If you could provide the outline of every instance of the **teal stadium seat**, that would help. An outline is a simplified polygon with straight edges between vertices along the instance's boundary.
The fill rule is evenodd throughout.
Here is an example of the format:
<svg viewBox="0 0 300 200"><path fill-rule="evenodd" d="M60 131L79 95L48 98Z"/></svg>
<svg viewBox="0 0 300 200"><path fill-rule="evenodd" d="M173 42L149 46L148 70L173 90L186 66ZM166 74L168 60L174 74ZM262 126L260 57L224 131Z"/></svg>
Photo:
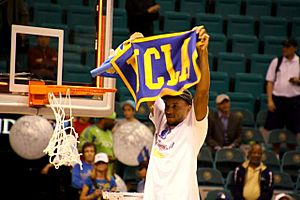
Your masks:
<svg viewBox="0 0 300 200"><path fill-rule="evenodd" d="M74 30L76 28L74 27L79 25L90 26L96 26L96 10L90 7L86 6L70 5L72 6L68 6L66 12L68 13L66 14L67 20L67 24L69 27L69 28Z"/></svg>
<svg viewBox="0 0 300 200"><path fill-rule="evenodd" d="M208 146L203 146L200 150L198 155L197 158L197 168L205 168L205 167L209 168L213 168L214 166L214 162L211 150L210 149Z"/></svg>
<svg viewBox="0 0 300 200"><path fill-rule="evenodd" d="M89 48L91 49L86 49L84 53L85 53L85 55L84 64L90 66L91 68L95 68L97 67L96 64L96 50L93 48Z"/></svg>
<svg viewBox="0 0 300 200"><path fill-rule="evenodd" d="M214 33L223 33L223 19L222 15L218 14L206 13L197 13L195 19L196 25L204 25L205 28L210 35Z"/></svg>
<svg viewBox="0 0 300 200"><path fill-rule="evenodd" d="M156 3L160 4L159 14L160 13L163 17L165 13L167 11L175 11L175 8L176 0L156 0Z"/></svg>
<svg viewBox="0 0 300 200"><path fill-rule="evenodd" d="M255 122L254 115L253 111L249 110L250 109L236 107L232 107L231 110L231 112L235 113L242 118L242 119L241 123L243 127L255 127Z"/></svg>
<svg viewBox="0 0 300 200"><path fill-rule="evenodd" d="M262 144L265 142L261 132L255 127L242 127L242 131L241 136L243 145L244 144L251 144L255 143Z"/></svg>
<svg viewBox="0 0 300 200"><path fill-rule="evenodd" d="M182 12L188 12L194 17L195 17L197 13L205 13L206 7L206 0L180 0L180 9L178 9Z"/></svg>
<svg viewBox="0 0 300 200"><path fill-rule="evenodd" d="M259 42L258 38L254 35L247 35L235 34L233 35L232 36L231 44L232 46L232 52L236 52L244 54L247 57L245 58L249 58L251 54L257 54L259 49Z"/></svg>
<svg viewBox="0 0 300 200"><path fill-rule="evenodd" d="M263 39L263 50L264 54L268 54L276 56L281 56L282 54L282 40L283 42L286 38L282 36L265 36Z"/></svg>
<svg viewBox="0 0 300 200"><path fill-rule="evenodd" d="M90 26L80 25L76 25L74 29L74 44L79 45L80 45L83 50L86 49L94 48L95 46L95 40L96 26Z"/></svg>
<svg viewBox="0 0 300 200"><path fill-rule="evenodd" d="M283 190L291 192L293 192L294 188L294 184L292 180L290 175L284 172L276 171L274 173L274 193L277 193L276 190Z"/></svg>
<svg viewBox="0 0 300 200"><path fill-rule="evenodd" d="M42 25L40 26L48 28L61 29L64 31L64 43L69 43L69 39L70 31L68 25L60 23L56 24L58 23L42 23Z"/></svg>
<svg viewBox="0 0 300 200"><path fill-rule="evenodd" d="M245 15L252 16L256 21L261 16L271 16L272 6L272 0L246 0L245 3Z"/></svg>
<svg viewBox="0 0 300 200"><path fill-rule="evenodd" d="M204 168L201 167L197 169L197 171L198 185L207 186L223 186L224 184L224 180L222 175L220 171L214 168L208 168L204 167Z"/></svg>
<svg viewBox="0 0 300 200"><path fill-rule="evenodd" d="M234 91L237 92L245 92L250 93L255 97L253 98L258 99L263 92L264 90L264 78L261 74L251 73L236 73L235 77L234 86Z"/></svg>
<svg viewBox="0 0 300 200"><path fill-rule="evenodd" d="M292 24L291 33L291 37L295 38L299 36L300 36L300 17L296 17L292 19Z"/></svg>
<svg viewBox="0 0 300 200"><path fill-rule="evenodd" d="M259 128L263 127L265 123L267 114L267 109L261 109L257 112L256 116L256 120L255 118L256 122L256 127Z"/></svg>
<svg viewBox="0 0 300 200"><path fill-rule="evenodd" d="M83 6L83 0L56 0L56 4L60 5L64 10L66 10L68 6L73 5L79 6Z"/></svg>
<svg viewBox="0 0 300 200"><path fill-rule="evenodd" d="M263 152L262 159L263 163L269 167L270 167L270 168L273 172L276 171L280 172L281 170L280 161L275 152L270 150L266 150Z"/></svg>
<svg viewBox="0 0 300 200"><path fill-rule="evenodd" d="M298 172L300 168L300 152L295 150L296 151L288 151L283 154L281 161L282 161L281 165L282 171L288 173L291 177L293 182L297 182Z"/></svg>
<svg viewBox="0 0 300 200"><path fill-rule="evenodd" d="M267 102L267 97L266 93L264 93L260 95L259 102L259 110L267 110L268 109Z"/></svg>
<svg viewBox="0 0 300 200"><path fill-rule="evenodd" d="M255 100L254 96L250 93L233 92L229 92L226 94L230 97L231 105L232 108L236 107L237 108L245 108L253 112L254 112L255 104Z"/></svg>
<svg viewBox="0 0 300 200"><path fill-rule="evenodd" d="M90 68L87 66L79 64L67 63L65 63L63 67L63 82L72 82L77 83L92 84L92 79L90 73L91 68Z"/></svg>
<svg viewBox="0 0 300 200"><path fill-rule="evenodd" d="M246 72L246 68L245 65L246 59L244 54L233 52L235 53L225 52L220 52L219 54L218 52L217 63L217 71L226 72L227 72L230 78L230 79L234 78L236 73L242 73Z"/></svg>
<svg viewBox="0 0 300 200"><path fill-rule="evenodd" d="M125 8L114 8L113 11L113 27L118 28L127 28L127 14Z"/></svg>
<svg viewBox="0 0 300 200"><path fill-rule="evenodd" d="M6 73L7 71L7 62L4 60L0 60L0 73Z"/></svg>
<svg viewBox="0 0 300 200"><path fill-rule="evenodd" d="M130 34L128 29L126 28L114 28L113 31L112 41L112 45L113 49L115 49L122 43L129 38Z"/></svg>
<svg viewBox="0 0 300 200"><path fill-rule="evenodd" d="M275 56L274 55L264 54L251 54L250 57L250 73L256 73L260 74L264 77L265 77L270 64L272 60Z"/></svg>
<svg viewBox="0 0 300 200"><path fill-rule="evenodd" d="M63 10L61 6L56 4L46 3L34 3L33 8L33 18L34 24L38 26L43 24L44 23L48 23L61 24L63 23L62 19L63 15L62 17Z"/></svg>
<svg viewBox="0 0 300 200"><path fill-rule="evenodd" d="M208 105L209 103L209 108L210 108L214 109L216 105L215 100L218 94L216 91L210 91L209 94L209 101Z"/></svg>
<svg viewBox="0 0 300 200"><path fill-rule="evenodd" d="M233 34L238 34L254 36L255 34L254 23L254 19L252 16L236 15L228 15L227 18L227 37L231 38Z"/></svg>
<svg viewBox="0 0 300 200"><path fill-rule="evenodd" d="M262 39L266 36L276 36L287 37L287 23L288 25L287 19L283 17L265 16L261 16L259 19L259 38Z"/></svg>
<svg viewBox="0 0 300 200"><path fill-rule="evenodd" d="M220 33L211 33L210 35L210 39L208 49L211 54L216 55L220 52L226 52L227 50L227 38L224 34Z"/></svg>
<svg viewBox="0 0 300 200"><path fill-rule="evenodd" d="M220 14L226 19L227 19L227 15L234 14L239 15L241 10L241 6L242 0L218 0L216 1L215 2L215 12L216 14Z"/></svg>
<svg viewBox="0 0 300 200"><path fill-rule="evenodd" d="M289 21L291 21L293 17L299 17L300 9L300 1L296 0L276 0L276 16L280 17L284 17Z"/></svg>
<svg viewBox="0 0 300 200"><path fill-rule="evenodd" d="M126 0L118 0L118 8L125 8Z"/></svg>
<svg viewBox="0 0 300 200"><path fill-rule="evenodd" d="M219 93L225 93L229 91L229 77L227 73L225 72L215 71L211 71L210 74L210 90L215 91Z"/></svg>
<svg viewBox="0 0 300 200"><path fill-rule="evenodd" d="M163 28L163 32L172 32L187 31L191 29L191 22L192 18L190 14L187 12L179 12L171 11L168 11L164 12L164 19Z"/></svg>

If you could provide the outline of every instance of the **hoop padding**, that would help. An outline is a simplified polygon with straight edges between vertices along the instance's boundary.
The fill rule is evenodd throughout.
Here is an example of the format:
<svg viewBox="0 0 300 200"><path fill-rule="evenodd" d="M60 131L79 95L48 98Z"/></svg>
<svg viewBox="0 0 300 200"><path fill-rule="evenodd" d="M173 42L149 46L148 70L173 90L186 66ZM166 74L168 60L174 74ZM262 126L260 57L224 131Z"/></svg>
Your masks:
<svg viewBox="0 0 300 200"><path fill-rule="evenodd" d="M73 166L78 163L82 169L82 163L80 158L81 154L80 155L78 151L77 146L79 142L77 133L72 125L73 118L72 115L71 104L70 91L68 90L64 98L60 92L58 100L54 94L55 93L48 93L49 104L54 113L56 121L55 128L52 136L47 147L45 148L43 152L49 155L49 162L54 165L57 170L61 165ZM60 106L63 104L69 104L69 110L70 116L66 119L65 109ZM70 125L65 127L65 124L69 124Z"/></svg>

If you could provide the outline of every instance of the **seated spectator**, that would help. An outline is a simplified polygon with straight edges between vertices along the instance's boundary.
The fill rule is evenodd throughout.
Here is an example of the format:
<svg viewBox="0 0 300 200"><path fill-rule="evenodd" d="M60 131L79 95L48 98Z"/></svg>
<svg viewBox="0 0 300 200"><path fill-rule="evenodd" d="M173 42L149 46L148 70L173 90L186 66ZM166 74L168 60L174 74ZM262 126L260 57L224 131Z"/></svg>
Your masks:
<svg viewBox="0 0 300 200"><path fill-rule="evenodd" d="M108 166L109 160L107 154L103 153L99 153L95 155L94 166L91 172L90 176L87 177L83 186L80 196L80 200L93 200L102 199L102 196L103 192L112 192L116 191L116 187L117 187L116 183L113 177L108 174Z"/></svg>
<svg viewBox="0 0 300 200"><path fill-rule="evenodd" d="M82 150L83 157L82 162L82 169L79 164L77 164L73 167L72 171L72 175L71 186L75 189L75 193L76 197L73 198L79 199L79 193L81 190L83 186L83 184L85 180L90 174L90 173L93 168L94 161L96 152L96 148L95 144L90 142L87 142L83 145Z"/></svg>
<svg viewBox="0 0 300 200"><path fill-rule="evenodd" d="M228 95L224 94L221 94L216 97L216 103L217 111L210 111L208 117L208 132L206 142L213 152L223 148L232 148L239 147L241 142L241 137L242 127L241 122L242 118L238 115L230 111L230 99Z"/></svg>
<svg viewBox="0 0 300 200"><path fill-rule="evenodd" d="M58 57L57 50L50 47L50 37L46 36L40 36L37 36L37 46L33 47L30 48L28 52L28 66L30 73L32 73L34 78L36 78L46 80L56 80L57 78L56 74L57 74Z"/></svg>
<svg viewBox="0 0 300 200"><path fill-rule="evenodd" d="M248 160L243 163L235 169L232 175L232 185L230 189L234 199L243 200L241 199L250 200L255 199L268 200L272 199L273 193L273 173L267 166L263 164L262 160L262 156L263 152L261 145L257 144L253 144L250 149L248 153Z"/></svg>

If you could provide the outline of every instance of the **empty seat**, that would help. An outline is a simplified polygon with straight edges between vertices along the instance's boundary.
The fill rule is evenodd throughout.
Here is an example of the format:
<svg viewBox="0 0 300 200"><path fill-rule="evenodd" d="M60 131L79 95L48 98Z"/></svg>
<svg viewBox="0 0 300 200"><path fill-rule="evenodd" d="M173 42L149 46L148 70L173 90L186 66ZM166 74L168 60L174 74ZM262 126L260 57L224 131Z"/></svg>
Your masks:
<svg viewBox="0 0 300 200"><path fill-rule="evenodd" d="M209 104L208 102L209 106L208 104L209 108L210 108L214 109L216 105L215 100L218 94L216 91L210 91L209 94Z"/></svg>
<svg viewBox="0 0 300 200"><path fill-rule="evenodd" d="M264 151L262 156L262 160L266 166L267 165L272 171L280 171L281 169L280 165L280 161L275 152L269 150L265 150L267 151Z"/></svg>
<svg viewBox="0 0 300 200"><path fill-rule="evenodd" d="M95 46L95 39L96 27L94 26L88 26L80 25L76 25L74 29L74 44L80 45L83 49L87 49L94 48Z"/></svg>
<svg viewBox="0 0 300 200"><path fill-rule="evenodd" d="M259 128L264 126L266 119L267 113L267 109L260 109L257 114L256 117L256 127Z"/></svg>
<svg viewBox="0 0 300 200"><path fill-rule="evenodd" d="M253 112L254 112L255 104L255 99L251 93L247 93L233 92L229 92L226 94L230 97L231 105L232 108L236 107L237 108L245 108Z"/></svg>
<svg viewBox="0 0 300 200"><path fill-rule="evenodd" d="M299 17L300 9L300 2L296 0L276 0L276 16L280 17L284 17L288 20L291 21L293 17Z"/></svg>
<svg viewBox="0 0 300 200"><path fill-rule="evenodd" d="M223 186L224 184L223 176L222 175L220 171L216 169L212 168L203 168L201 167L197 169L198 185L209 186Z"/></svg>
<svg viewBox="0 0 300 200"><path fill-rule="evenodd" d="M112 43L112 47L115 49L116 48L122 43L129 38L129 30L124 28L114 28L113 30Z"/></svg>
<svg viewBox="0 0 300 200"><path fill-rule="evenodd" d="M191 29L191 19L192 19L191 15L187 12L179 12L167 11L164 14L163 32L173 32L186 31Z"/></svg>
<svg viewBox="0 0 300 200"><path fill-rule="evenodd" d="M206 167L213 168L214 166L214 162L213 158L212 153L208 146L203 146L200 150L200 151L197 157L197 166L198 168L202 167L200 168Z"/></svg>
<svg viewBox="0 0 300 200"><path fill-rule="evenodd" d="M220 52L226 52L227 46L227 38L224 34L220 33L211 33L210 36L210 40L208 48L210 53L214 54L212 55L216 55Z"/></svg>
<svg viewBox="0 0 300 200"><path fill-rule="evenodd" d="M127 28L127 14L125 8L114 8L113 11L113 27L116 28Z"/></svg>
<svg viewBox="0 0 300 200"><path fill-rule="evenodd" d="M68 6L71 5L83 6L83 0L56 0L56 3L61 6L62 6L63 9L67 9Z"/></svg>
<svg viewBox="0 0 300 200"><path fill-rule="evenodd" d="M235 34L233 35L232 36L232 52L235 52L242 53L248 58L249 58L251 54L255 54L258 53L259 45L259 41L257 37L253 35L247 35Z"/></svg>
<svg viewBox="0 0 300 200"><path fill-rule="evenodd" d="M92 83L92 79L90 73L91 68L90 68L87 66L79 64L68 63L64 63L63 68L63 82L66 83L71 83L69 82L78 83L85 83L90 84Z"/></svg>
<svg viewBox="0 0 300 200"><path fill-rule="evenodd" d="M196 16L197 13L205 13L206 1L207 0L181 0L180 3L180 11L183 12L189 12L193 17Z"/></svg>
<svg viewBox="0 0 300 200"><path fill-rule="evenodd" d="M283 154L281 168L282 166L282 171L288 173L291 177L294 183L295 182L296 182L298 175L300 167L300 152L298 151L288 151Z"/></svg>
<svg viewBox="0 0 300 200"><path fill-rule="evenodd" d="M251 54L250 57L250 73L256 73L261 74L264 78L266 75L267 71L269 67L269 65L274 57L274 55L264 54Z"/></svg>
<svg viewBox="0 0 300 200"><path fill-rule="evenodd" d="M42 27L50 28L61 29L64 31L64 43L69 43L69 39L70 31L68 25L60 23L56 24L58 23L42 23Z"/></svg>
<svg viewBox="0 0 300 200"><path fill-rule="evenodd" d="M223 19L222 15L218 14L204 13L197 13L195 19L196 25L204 25L206 30L211 34L214 33L223 33Z"/></svg>
<svg viewBox="0 0 300 200"><path fill-rule="evenodd" d="M251 110L244 108L232 107L231 110L231 112L235 113L242 118L242 121L241 122L243 127L255 127L255 123L253 110L252 112Z"/></svg>
<svg viewBox="0 0 300 200"><path fill-rule="evenodd" d="M264 78L261 74L249 73L238 73L235 75L234 90L236 92L244 92L251 93L257 100L260 96L262 92L263 94L264 88Z"/></svg>
<svg viewBox="0 0 300 200"><path fill-rule="evenodd" d="M226 72L222 72L218 71L218 72L213 71L211 72L210 73L210 90L215 91L219 93L225 93L229 91L229 77L227 73Z"/></svg>
<svg viewBox="0 0 300 200"><path fill-rule="evenodd" d="M259 19L259 38L262 39L266 36L279 36L286 37L287 35L287 22L286 18L282 17L265 16L261 16Z"/></svg>
<svg viewBox="0 0 300 200"><path fill-rule="evenodd" d="M286 172L275 171L274 174L274 192L276 192L276 190L290 190L288 191L292 192L294 188L294 185L291 178L289 174L285 173Z"/></svg>
<svg viewBox="0 0 300 200"><path fill-rule="evenodd" d="M175 11L175 4L176 0L156 0L156 3L160 4L160 8L159 13L164 16L165 12L168 11Z"/></svg>
<svg viewBox="0 0 300 200"><path fill-rule="evenodd" d="M84 64L90 66L92 68L96 68L96 50L93 48L89 49L86 49L85 52L85 57Z"/></svg>
<svg viewBox="0 0 300 200"><path fill-rule="evenodd" d="M264 54L267 54L277 56L281 56L282 54L282 41L286 40L285 39L285 37L279 36L265 36L263 40L263 48Z"/></svg>
<svg viewBox="0 0 300 200"><path fill-rule="evenodd" d="M33 20L36 25L40 25L43 23L48 23L61 24L62 22L62 7L59 5L48 3L35 3L33 7Z"/></svg>
<svg viewBox="0 0 300 200"><path fill-rule="evenodd" d="M215 13L217 14L221 14L223 17L227 18L227 15L232 14L240 15L241 4L241 0L217 0L219 1L215 1Z"/></svg>
<svg viewBox="0 0 300 200"><path fill-rule="evenodd" d="M228 15L227 20L227 36L230 37L234 34L240 34L253 36L255 35L254 22L254 18L250 16L236 15Z"/></svg>
<svg viewBox="0 0 300 200"><path fill-rule="evenodd" d="M254 127L242 127L242 134L241 132L242 142L244 144L248 144L259 143L257 144L263 143L265 142L261 132L256 128Z"/></svg>
<svg viewBox="0 0 300 200"><path fill-rule="evenodd" d="M296 17L292 19L292 26L291 33L291 37L295 38L299 36L300 34L300 17Z"/></svg>
<svg viewBox="0 0 300 200"><path fill-rule="evenodd" d="M256 20L261 16L271 16L272 4L272 0L246 0L245 3L245 13L246 15L254 17L255 21Z"/></svg>
<svg viewBox="0 0 300 200"><path fill-rule="evenodd" d="M240 72L242 73L246 72L245 61L245 55L240 53L233 53L225 52L222 52L218 53L217 63L218 63L217 69L218 71L227 72L230 78L234 78L235 74Z"/></svg>
<svg viewBox="0 0 300 200"><path fill-rule="evenodd" d="M72 5L67 8L67 23L70 29L74 29L76 25L95 26L96 26L96 19L95 21L96 15L96 10L86 6L85 6Z"/></svg>

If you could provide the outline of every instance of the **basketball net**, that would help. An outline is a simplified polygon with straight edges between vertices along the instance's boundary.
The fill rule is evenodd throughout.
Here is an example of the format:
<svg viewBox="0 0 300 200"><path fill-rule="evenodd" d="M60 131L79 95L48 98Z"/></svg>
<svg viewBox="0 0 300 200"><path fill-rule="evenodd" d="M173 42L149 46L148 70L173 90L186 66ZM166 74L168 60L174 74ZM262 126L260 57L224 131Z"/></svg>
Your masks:
<svg viewBox="0 0 300 200"><path fill-rule="evenodd" d="M75 164L79 164L82 170L82 163L80 158L81 154L78 151L77 146L79 142L77 133L72 125L72 121L73 119L71 106L70 89L68 89L64 98L60 92L58 98L52 92L48 93L48 98L50 107L53 111L56 121L55 128L52 136L47 147L45 148L43 152L49 155L49 162L54 165L57 170L61 165L74 166ZM65 108L61 106L66 104L69 108L69 116L70 117L66 118ZM70 126L66 126L67 123Z"/></svg>

